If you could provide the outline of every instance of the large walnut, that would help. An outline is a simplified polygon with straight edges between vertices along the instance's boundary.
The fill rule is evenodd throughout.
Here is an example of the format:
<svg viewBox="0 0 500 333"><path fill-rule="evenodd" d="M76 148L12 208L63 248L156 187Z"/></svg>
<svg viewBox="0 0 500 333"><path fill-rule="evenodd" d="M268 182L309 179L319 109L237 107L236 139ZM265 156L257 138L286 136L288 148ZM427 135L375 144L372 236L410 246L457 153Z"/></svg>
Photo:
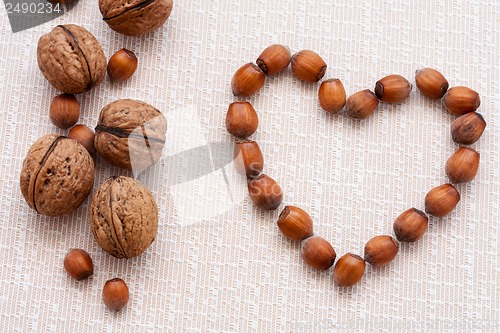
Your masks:
<svg viewBox="0 0 500 333"><path fill-rule="evenodd" d="M141 35L155 30L163 25L168 18L171 12L173 4L173 0L99 0L99 7L103 16L103 20L108 24L110 28L124 35L133 36Z"/></svg>
<svg viewBox="0 0 500 333"><path fill-rule="evenodd" d="M63 92L71 94L77 94L87 91L104 80L106 71L106 59L103 51L99 43L91 33L84 28L77 25L69 24L67 25L59 25L50 32L41 36L38 42L37 57L39 67L47 80L57 89Z"/></svg>
<svg viewBox="0 0 500 333"><path fill-rule="evenodd" d="M95 131L95 135L94 144L97 151L103 158L111 164L128 170L141 171L157 162L161 156L166 137L167 121L161 112L152 106L144 102L130 99L121 99L109 104L102 109Z"/></svg>
<svg viewBox="0 0 500 333"><path fill-rule="evenodd" d="M122 176L118 177L112 177L102 184L94 194L90 207L89 222L95 239L104 251L117 258L131 258L139 255L150 246L156 237L158 225L158 210L155 199L149 190L130 177Z"/></svg>
<svg viewBox="0 0 500 333"><path fill-rule="evenodd" d="M41 214L49 216L60 216L71 212L77 209L87 197L92 189L94 177L94 163L92 158L84 147L76 141L56 134L50 134L42 137L31 146L23 163L20 179L21 192L29 206Z"/></svg>

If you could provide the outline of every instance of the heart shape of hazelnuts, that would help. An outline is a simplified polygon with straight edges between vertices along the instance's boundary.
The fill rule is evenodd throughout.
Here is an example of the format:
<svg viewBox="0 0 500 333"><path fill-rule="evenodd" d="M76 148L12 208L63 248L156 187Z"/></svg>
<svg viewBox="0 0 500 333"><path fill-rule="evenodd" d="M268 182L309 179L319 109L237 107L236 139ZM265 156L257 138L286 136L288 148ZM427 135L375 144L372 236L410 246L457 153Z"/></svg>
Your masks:
<svg viewBox="0 0 500 333"><path fill-rule="evenodd" d="M465 146L476 142L481 136L486 126L486 122L480 114L475 112L480 104L479 94L470 88L461 86L450 88L447 79L439 72L431 67L416 71L415 82L421 93L432 99L441 99L447 110L458 117L451 125L452 140L461 145L445 164L445 170L450 182L431 189L425 197L425 211L414 208L407 209L396 218L393 226L394 234L399 242L415 242L422 237L428 226L428 214L437 217L446 216L455 208L460 199L460 194L453 184L472 181L477 173L480 157L479 153L473 149ZM255 206L264 210L276 210L283 201L283 191L274 179L263 173L264 161L262 153L257 142L247 139L258 128L258 117L256 111L249 102L234 102L229 105L226 117L226 127L229 133L242 140L235 144L235 163L237 170L247 177L249 194ZM327 65L318 54L310 50L304 50L292 55L288 47L275 44L266 48L257 59L256 64L248 63L244 65L235 72L231 82L233 94L239 97L249 97L258 92L263 85L267 76L283 71L290 63L294 75L301 80L314 83L320 81L326 73ZM355 93L347 98L343 84L339 79L324 80L319 87L318 96L320 107L329 113L338 113L345 108L345 114L351 118L362 119L369 117L376 109L380 102L393 103L401 103L408 98L413 86L407 79L399 75L389 75L376 82L374 91L367 89ZM313 223L309 214L299 207L289 205L284 208L279 217L277 224L281 232L288 238L295 241L301 241L301 256L308 265L319 270L327 270L334 264L336 257L335 250L327 240L313 234ZM400 244L390 235L381 235L370 239L365 245L364 258L352 253L345 254L336 263L333 270L333 279L338 286L347 287L356 284L364 274L366 262L376 267L386 266L396 257Z"/></svg>

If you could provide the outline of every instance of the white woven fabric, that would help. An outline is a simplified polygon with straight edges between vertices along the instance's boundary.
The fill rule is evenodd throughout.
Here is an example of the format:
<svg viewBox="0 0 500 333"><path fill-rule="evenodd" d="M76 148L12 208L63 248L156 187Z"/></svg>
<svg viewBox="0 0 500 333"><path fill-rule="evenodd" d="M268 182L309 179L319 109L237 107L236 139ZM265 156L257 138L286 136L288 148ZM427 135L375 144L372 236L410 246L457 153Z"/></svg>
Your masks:
<svg viewBox="0 0 500 333"><path fill-rule="evenodd" d="M0 332L324 332L497 332L500 328L499 208L500 194L500 4L497 0L471 1L274 1L176 0L170 21L157 32L134 38L115 34L101 19L96 0L82 0L71 12L44 25L12 34L4 6L0 10L0 104L1 108L0 147ZM19 174L26 151L36 139L47 133L65 133L49 123L48 108L56 92L42 76L36 62L37 39L58 24L78 23L92 32L101 43L107 57L124 46L137 52L140 66L133 78L122 84L107 82L79 97L82 109L80 122L94 127L101 107L118 98L135 98L151 103L168 115L169 125L165 156L214 142L233 140L223 126L228 104L235 100L230 89L231 75L244 63L254 61L263 49L274 42L288 45L293 52L308 48L318 52L329 66L325 78L340 77L348 94L373 86L379 78L395 72L414 82L415 69L434 66L448 78L451 86L466 85L481 93L480 112L488 123L484 136L473 147L481 153L480 171L473 182L458 186L462 198L455 211L443 219L432 218L424 238L414 244L402 244L396 260L383 270L368 267L361 283L345 290L334 286L330 272L318 272L305 266L299 255L299 245L283 238L275 224L280 211L262 212L252 206L244 184L230 166L193 181L172 186L164 185L166 168L160 164L141 179L152 189L160 208L160 225L155 243L137 259L119 260L106 254L96 245L87 222L88 200L74 213L57 219L39 216L26 205L19 190ZM362 255L365 242L373 236L392 233L392 220L409 207L422 208L426 191L447 181L443 164L457 147L448 133L453 117L438 102L430 101L414 90L402 105L381 104L375 114L365 121L354 121L342 115L328 116L317 105L317 84L300 83L289 71L268 79L260 93L250 99L260 117L259 128L252 138L258 141L265 156L265 172L280 182L285 194L284 203L302 207L313 216L315 232L331 242L339 257L348 251ZM83 248L92 255L96 274L84 283L71 280L63 269L62 260L69 247ZM103 282L115 276L126 280L132 295L124 311L114 315L100 301ZM128 174L97 158L95 188L111 175ZM220 180L225 176L231 186Z"/></svg>

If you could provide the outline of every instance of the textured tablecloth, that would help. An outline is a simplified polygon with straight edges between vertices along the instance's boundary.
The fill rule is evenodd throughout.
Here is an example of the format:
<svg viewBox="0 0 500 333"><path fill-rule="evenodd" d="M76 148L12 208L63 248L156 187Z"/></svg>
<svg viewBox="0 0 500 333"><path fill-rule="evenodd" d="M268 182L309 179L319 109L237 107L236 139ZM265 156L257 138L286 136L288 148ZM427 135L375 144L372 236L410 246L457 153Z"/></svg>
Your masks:
<svg viewBox="0 0 500 333"><path fill-rule="evenodd" d="M173 13L164 27L143 37L125 37L112 31L102 20L96 0L82 0L72 11L50 22L13 34L4 7L0 8L0 145L0 327L2 332L411 332L498 332L500 320L499 215L500 191L500 3L496 1L277 1L175 0ZM396 260L384 269L368 268L360 284L344 290L335 286L329 272L321 272L308 268L300 258L300 245L284 238L275 224L280 211L264 212L254 208L246 192L246 185L230 165L218 166L224 143L233 141L223 125L228 104L235 100L230 88L231 75L244 63L254 61L263 49L274 42L288 45L293 52L311 48L320 54L329 66L325 78L340 77L348 95L373 86L379 78L396 72L414 82L415 69L434 66L448 78L451 86L467 85L481 94L480 112L488 123L485 134L473 147L481 153L480 172L472 182L458 186L462 198L455 211L445 218L432 218L424 238L413 244L402 244ZM310 213L316 233L331 241L339 257L348 251L362 255L365 242L373 236L392 233L392 221L403 211L411 207L422 209L426 191L447 181L444 171L445 160L459 147L450 139L450 123L456 118L444 110L440 102L429 100L414 89L407 101L399 105L381 104L373 116L361 122L340 115L328 116L317 103L318 84L301 83L288 71L268 79L259 94L249 99L259 114L261 124L252 138L258 141L265 156L265 172L275 178L284 189L284 204L298 205ZM118 98L135 98L149 102L164 112L169 122L168 138L162 161L137 177L153 191L159 205L160 219L157 240L141 257L120 261L103 252L95 242L87 222L89 199L74 213L57 219L40 216L26 206L19 189L19 174L26 151L36 139L47 133L66 133L50 123L47 110L56 92L42 76L36 62L37 39L58 24L76 23L88 28L102 44L107 58L123 46L137 52L140 65L134 77L121 85L107 81L79 98L82 110L80 122L94 127L101 107ZM89 251L95 263L95 276L84 282L75 282L66 275L62 263L66 251L75 246ZM132 298L126 308L116 315L105 308L100 297L105 280L120 276L128 282ZM131 174L111 167L97 156L95 189L110 175ZM213 170L202 173L208 164L202 153L188 155L197 149L210 152ZM187 163L171 166L172 156L186 156ZM195 178L189 170L195 166L202 170Z"/></svg>

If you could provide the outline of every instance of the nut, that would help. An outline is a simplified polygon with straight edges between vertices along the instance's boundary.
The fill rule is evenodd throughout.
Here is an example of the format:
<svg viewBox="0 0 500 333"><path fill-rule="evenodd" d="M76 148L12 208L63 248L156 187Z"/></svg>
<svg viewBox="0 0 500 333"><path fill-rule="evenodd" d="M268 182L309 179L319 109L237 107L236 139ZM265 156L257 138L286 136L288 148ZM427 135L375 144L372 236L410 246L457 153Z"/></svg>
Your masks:
<svg viewBox="0 0 500 333"><path fill-rule="evenodd" d="M309 50L303 50L293 55L291 62L292 70L295 76L300 79L307 82L317 82L322 79L326 72L327 66L323 60L316 52Z"/></svg>
<svg viewBox="0 0 500 333"><path fill-rule="evenodd" d="M69 138L77 141L85 147L90 154L93 154L95 151L94 142L94 138L95 136L93 130L88 127L84 125L76 125L69 131L68 136Z"/></svg>
<svg viewBox="0 0 500 333"><path fill-rule="evenodd" d="M235 144L234 151L234 160L235 166L237 170L240 174L245 175L249 178L254 178L258 176L262 172L264 164L263 156L259 146L256 141L243 141Z"/></svg>
<svg viewBox="0 0 500 333"><path fill-rule="evenodd" d="M127 285L121 278L116 278L106 281L106 282L103 288L102 296L103 302L109 309L117 312L121 310L128 303L129 299L129 290Z"/></svg>
<svg viewBox="0 0 500 333"><path fill-rule="evenodd" d="M133 52L124 48L115 53L110 59L107 66L107 72L109 76L112 81L120 82L124 81L128 79L133 75L137 68L138 60L134 52Z"/></svg>
<svg viewBox="0 0 500 333"><path fill-rule="evenodd" d="M366 89L355 93L348 98L346 102L346 113L349 117L359 119L364 119L370 116L374 111L379 104L379 100L373 92L368 89Z"/></svg>
<svg viewBox="0 0 500 333"><path fill-rule="evenodd" d="M74 95L68 94L62 94L54 97L51 103L50 110L50 119L53 124L58 127L62 129L66 129L74 125L78 120L80 112L80 106L78 101Z"/></svg>
<svg viewBox="0 0 500 333"><path fill-rule="evenodd" d="M427 194L425 198L425 211L426 213L437 217L441 217L445 216L451 212L455 208L458 203L460 199L460 194L453 185L449 184L444 184L430 190Z"/></svg>
<svg viewBox="0 0 500 333"><path fill-rule="evenodd" d="M417 88L426 96L432 99L440 99L447 91L449 86L448 82L444 76L438 71L434 69L430 68L424 68L416 71L415 77Z"/></svg>
<svg viewBox="0 0 500 333"><path fill-rule="evenodd" d="M426 230L428 225L428 218L425 213L419 210L414 208L410 208L398 216L395 221L393 226L394 232L397 238L401 242L414 242L418 240L422 237Z"/></svg>
<svg viewBox="0 0 500 333"><path fill-rule="evenodd" d="M383 235L381 236L377 236L371 239L366 243L364 251L364 260L370 264L375 267L383 267L389 264L396 256L398 252L398 244L391 236Z"/></svg>
<svg viewBox="0 0 500 333"><path fill-rule="evenodd" d="M283 195L282 190L278 183L274 179L264 174L262 174L248 181L248 190L251 198L255 206L261 209L266 210L274 210L278 208L281 203L283 199Z"/></svg>
<svg viewBox="0 0 500 333"><path fill-rule="evenodd" d="M281 213L277 222L278 227L284 235L288 238L292 240L303 240L313 235L313 223L311 218L307 212L298 207L294 206L286 206Z"/></svg>
<svg viewBox="0 0 500 333"><path fill-rule="evenodd" d="M384 77L380 80L376 82L375 90L374 91L376 95L380 100L380 101L394 103L398 103L402 102L408 98L410 93L412 89L412 85L407 79L400 75L393 75L395 74Z"/></svg>
<svg viewBox="0 0 500 333"><path fill-rule="evenodd" d="M95 131L96 131L94 143L97 152L109 163L124 169L137 171L142 170L156 163L161 156L166 137L167 123L165 118L161 112L154 107L144 102L130 99L121 99L109 104L102 109Z"/></svg>
<svg viewBox="0 0 500 333"><path fill-rule="evenodd" d="M460 144L464 144L468 145L476 142L480 138L483 133L486 126L486 123L484 119L479 113L473 112L469 112L459 117L452 123L451 128L451 134L453 141Z"/></svg>
<svg viewBox="0 0 500 333"><path fill-rule="evenodd" d="M63 262L65 269L70 276L75 279L79 281L86 279L93 274L93 263L91 258L89 254L85 251L81 249L77 249L73 248L66 255Z"/></svg>
<svg viewBox="0 0 500 333"><path fill-rule="evenodd" d="M291 61L291 54L289 48L285 46L277 44L273 44L266 48L257 59L256 64L261 68L264 73L268 75L272 75L282 71L288 66Z"/></svg>
<svg viewBox="0 0 500 333"><path fill-rule="evenodd" d="M474 179L477 173L479 165L480 155L478 152L473 149L465 147L460 147L454 154L450 156L446 163L445 167L446 173L448 177L452 183L459 183L468 182Z"/></svg>
<svg viewBox="0 0 500 333"><path fill-rule="evenodd" d="M235 73L232 79L231 86L232 84L232 91L234 95L242 97L249 97L259 91L263 85L265 81L265 75L263 71L256 65L251 63L247 63L238 69Z"/></svg>
<svg viewBox="0 0 500 333"><path fill-rule="evenodd" d="M475 111L480 105L480 98L479 94L475 91L467 87L461 86L450 88L443 97L443 103L448 111L456 115L462 115L471 112Z"/></svg>
<svg viewBox="0 0 500 333"><path fill-rule="evenodd" d="M344 87L342 83L339 79L329 79L322 82L319 89L318 94L319 103L322 108L327 112L332 113L337 113L343 108L346 103L346 95Z"/></svg>
<svg viewBox="0 0 500 333"><path fill-rule="evenodd" d="M306 263L310 266L314 268L322 270L326 270L332 266L336 258L336 254L333 248L329 242L323 238L318 236L312 236L302 241L301 246L301 256Z"/></svg>
<svg viewBox="0 0 500 333"><path fill-rule="evenodd" d="M338 285L342 287L346 287L351 286L355 284L360 281L364 273L366 264L364 260L359 256L351 253L347 253L340 258L335 265L333 273L334 282Z"/></svg>
<svg viewBox="0 0 500 333"><path fill-rule="evenodd" d="M66 137L53 134L48 134L39 139L31 146L23 163L20 178L20 187L24 198L30 207L40 214L50 216L58 216L70 213L78 208L91 192L94 178L94 163L92 158L84 147L79 143Z"/></svg>
<svg viewBox="0 0 500 333"><path fill-rule="evenodd" d="M89 90L103 81L105 77L106 67L106 58L99 43L92 34L82 27L70 24L68 25L59 25L50 32L41 36L38 42L37 57L39 67L45 77L56 89L69 94L78 94Z"/></svg>
<svg viewBox="0 0 500 333"><path fill-rule="evenodd" d="M256 130L258 126L258 116L255 110L252 105L248 102L232 102L229 106L226 116L226 127L229 133L237 137L241 138L245 138L253 134Z"/></svg>
<svg viewBox="0 0 500 333"><path fill-rule="evenodd" d="M128 36L138 36L156 30L164 24L170 15L173 4L173 0L99 0L99 8L104 20L112 30Z"/></svg>

